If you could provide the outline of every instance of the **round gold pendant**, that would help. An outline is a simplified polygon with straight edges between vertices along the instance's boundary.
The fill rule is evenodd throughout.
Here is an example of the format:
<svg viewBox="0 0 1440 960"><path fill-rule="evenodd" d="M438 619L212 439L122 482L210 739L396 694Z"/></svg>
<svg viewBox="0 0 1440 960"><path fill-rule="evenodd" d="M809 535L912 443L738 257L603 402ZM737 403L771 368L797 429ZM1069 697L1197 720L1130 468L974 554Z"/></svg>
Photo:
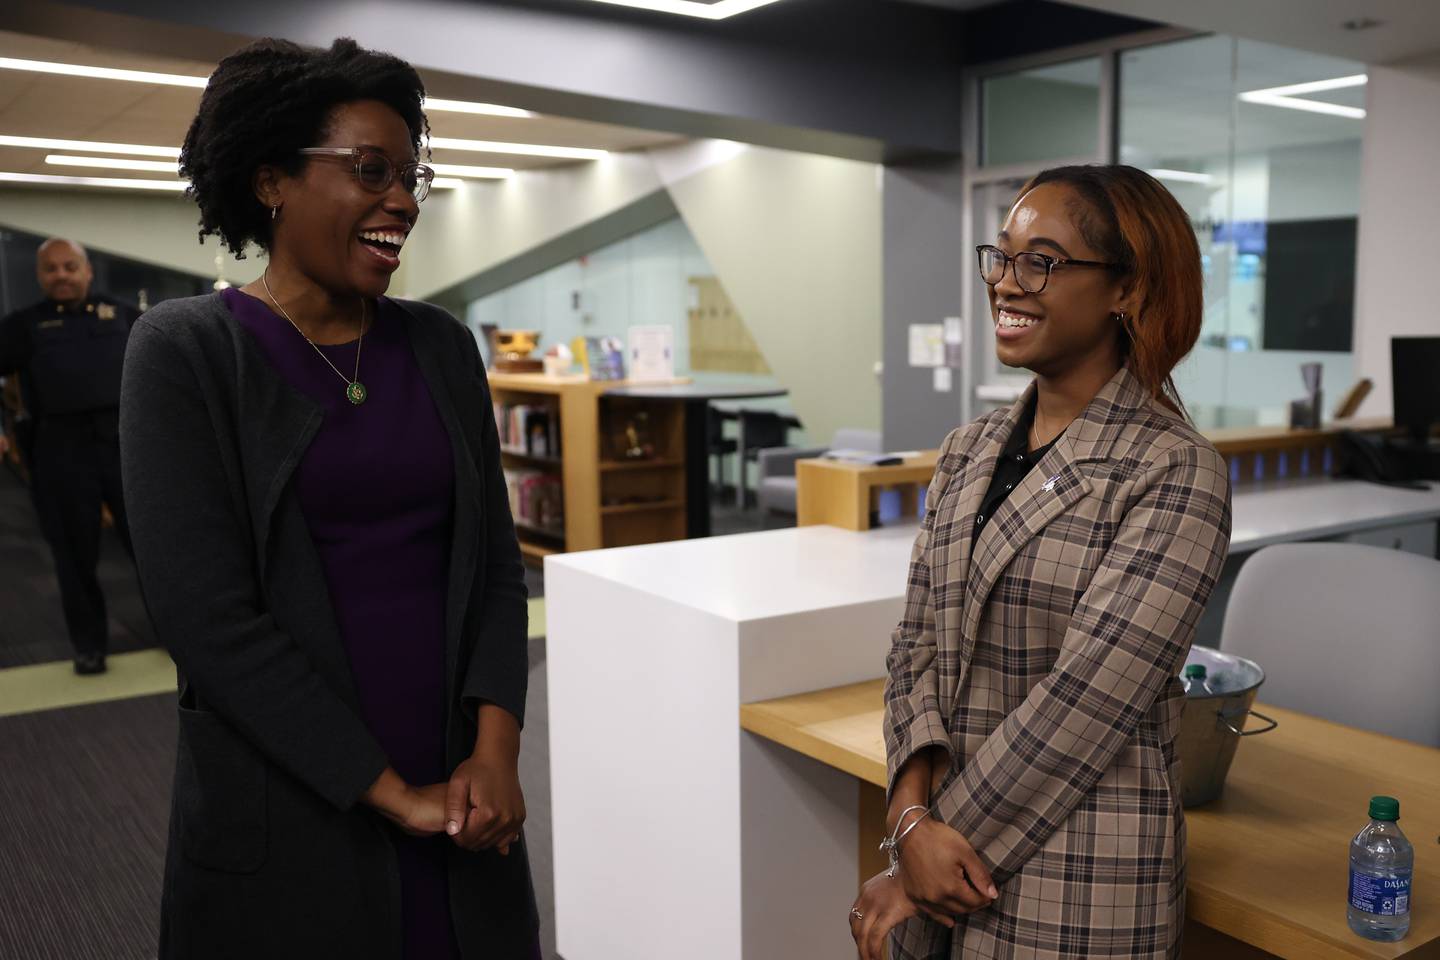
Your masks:
<svg viewBox="0 0 1440 960"><path fill-rule="evenodd" d="M367 398L367 391L364 385L357 381L350 383L346 389L346 396L350 403L357 406L365 402Z"/></svg>

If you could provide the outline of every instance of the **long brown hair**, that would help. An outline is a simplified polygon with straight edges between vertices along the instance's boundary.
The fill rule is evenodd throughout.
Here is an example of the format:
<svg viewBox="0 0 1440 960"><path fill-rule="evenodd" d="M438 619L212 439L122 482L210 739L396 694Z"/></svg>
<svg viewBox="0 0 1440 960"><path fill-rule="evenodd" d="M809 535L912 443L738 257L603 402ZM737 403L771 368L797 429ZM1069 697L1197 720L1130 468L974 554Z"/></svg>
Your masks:
<svg viewBox="0 0 1440 960"><path fill-rule="evenodd" d="M1084 202L1077 205L1076 226L1086 241L1125 278L1126 287L1134 296L1135 310L1124 315L1120 335L1123 361L1151 397L1183 417L1187 415L1172 378L1172 371L1197 343L1203 320L1203 283L1200 252L1189 218L1174 196L1157 180L1143 171L1127 165L1075 165L1045 169L1023 186L1020 197L1041 184L1058 183L1071 187Z"/></svg>

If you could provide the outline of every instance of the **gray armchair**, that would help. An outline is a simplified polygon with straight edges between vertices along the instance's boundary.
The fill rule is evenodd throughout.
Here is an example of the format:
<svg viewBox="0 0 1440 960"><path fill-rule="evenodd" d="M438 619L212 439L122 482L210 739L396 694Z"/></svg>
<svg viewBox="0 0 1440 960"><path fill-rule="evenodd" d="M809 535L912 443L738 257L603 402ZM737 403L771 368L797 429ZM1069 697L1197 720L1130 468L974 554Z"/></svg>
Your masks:
<svg viewBox="0 0 1440 960"><path fill-rule="evenodd" d="M758 505L766 515L782 514L794 516L797 510L797 491L796 462L800 459L813 458L822 455L828 448L777 447L759 450L758 459Z"/></svg>
<svg viewBox="0 0 1440 960"><path fill-rule="evenodd" d="M766 516L783 515L794 517L797 512L797 495L796 462L801 459L819 457L829 450L861 450L877 453L882 451L879 431L850 428L837 430L829 447L802 448L796 447L779 447L760 450L758 458L758 503Z"/></svg>

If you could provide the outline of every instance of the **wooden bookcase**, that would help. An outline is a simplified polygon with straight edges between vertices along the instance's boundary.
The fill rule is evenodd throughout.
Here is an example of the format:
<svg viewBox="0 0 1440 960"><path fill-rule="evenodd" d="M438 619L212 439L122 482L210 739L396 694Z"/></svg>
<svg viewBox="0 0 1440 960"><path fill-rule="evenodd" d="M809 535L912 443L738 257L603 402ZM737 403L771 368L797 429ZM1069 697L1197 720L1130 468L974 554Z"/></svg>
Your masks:
<svg viewBox="0 0 1440 960"><path fill-rule="evenodd" d="M604 396L609 390L629 384L622 381L590 381L583 377L489 372L492 395L497 403L548 407L559 420L560 457L536 457L502 450L504 467L556 472L560 477L563 499L564 535L535 529L517 520L517 533L525 559L535 563L548 554L683 539L686 534L684 435L684 404ZM636 425L651 455L641 459L624 458L627 425Z"/></svg>

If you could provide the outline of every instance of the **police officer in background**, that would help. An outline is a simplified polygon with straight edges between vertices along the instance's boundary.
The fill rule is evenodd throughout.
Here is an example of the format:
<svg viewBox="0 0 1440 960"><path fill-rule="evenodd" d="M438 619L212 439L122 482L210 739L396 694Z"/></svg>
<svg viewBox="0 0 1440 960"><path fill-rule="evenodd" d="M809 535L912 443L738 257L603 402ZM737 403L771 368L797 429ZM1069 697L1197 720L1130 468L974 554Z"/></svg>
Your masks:
<svg viewBox="0 0 1440 960"><path fill-rule="evenodd" d="M34 423L33 454L30 464L32 495L54 560L66 622L75 653L74 668L78 674L104 673L108 633L106 605L96 574L100 550L102 502L108 505L126 552L131 552L121 487L118 440L118 407L123 359L130 326L138 316L134 308L90 291L93 273L85 251L77 242L53 237L42 244L37 252L37 277L46 299L0 320L0 375L19 374L24 404Z"/></svg>

